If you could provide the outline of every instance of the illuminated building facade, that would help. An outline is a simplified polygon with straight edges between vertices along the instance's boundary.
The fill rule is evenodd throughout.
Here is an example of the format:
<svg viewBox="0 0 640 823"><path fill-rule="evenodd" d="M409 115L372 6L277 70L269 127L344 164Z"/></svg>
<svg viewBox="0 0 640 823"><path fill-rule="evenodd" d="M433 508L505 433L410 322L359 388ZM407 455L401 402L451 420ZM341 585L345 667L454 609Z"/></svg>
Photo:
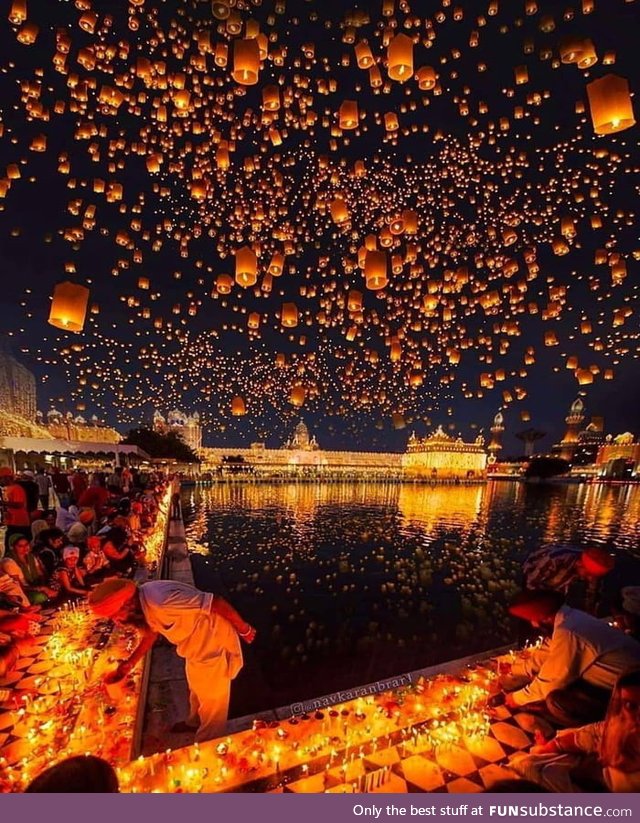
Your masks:
<svg viewBox="0 0 640 823"><path fill-rule="evenodd" d="M403 474L409 478L450 479L484 479L487 464L487 456L484 440L481 435L472 443L465 443L460 436L456 438L445 433L440 425L431 435L421 439L412 434L408 444L407 452L402 458Z"/></svg>
<svg viewBox="0 0 640 823"><path fill-rule="evenodd" d="M118 431L102 423L94 414L89 422L80 415L74 416L69 412L64 414L52 408L47 414L45 423L41 412L36 413L39 425L44 426L48 432L50 437L63 440L71 440L79 442L96 442L116 444L123 439Z"/></svg>
<svg viewBox="0 0 640 823"><path fill-rule="evenodd" d="M585 418L584 413L585 408L583 402L578 398L573 403L566 419L567 429L564 437L560 444L554 447L553 451L559 457L569 462L573 462L574 456L579 446L580 434L582 424Z"/></svg>
<svg viewBox="0 0 640 823"><path fill-rule="evenodd" d="M588 466L596 464L599 450L605 444L606 440L604 433L604 419L601 417L592 417L591 421L584 430L579 433L578 444L573 457L573 465L579 467Z"/></svg>
<svg viewBox="0 0 640 823"><path fill-rule="evenodd" d="M219 472L228 465L231 458L235 467L241 464L245 473L250 472L258 476L285 476L352 477L383 478L387 477L437 480L470 479L484 479L487 457L482 436L473 443L465 443L459 438L450 437L440 428L429 437L420 440L412 434L405 454L396 453L356 452L323 450L310 434L305 424L301 421L296 427L291 438L279 449L269 449L259 442L243 449L203 448L200 453L203 459L202 470Z"/></svg>
<svg viewBox="0 0 640 823"><path fill-rule="evenodd" d="M36 381L34 375L7 352L0 350L0 409L10 415L15 416L31 423L35 423L37 403L36 396Z"/></svg>
<svg viewBox="0 0 640 823"><path fill-rule="evenodd" d="M194 452L199 453L202 448L202 426L200 421L200 417L198 411L191 415L185 413L179 410L173 410L168 415L166 419L159 411L154 412L153 425L153 430L161 434L167 434L172 432L178 435Z"/></svg>
<svg viewBox="0 0 640 823"><path fill-rule="evenodd" d="M640 442L630 433L625 433L615 437L607 436L605 444L601 446L598 452L596 463L599 476L612 479L632 479L640 476Z"/></svg>
<svg viewBox="0 0 640 823"><path fill-rule="evenodd" d="M491 434L491 440L488 447L488 451L494 462L497 458L499 453L502 449L501 439L505 429L504 422L504 418L501 412L498 412L494 418L493 424L490 430Z"/></svg>

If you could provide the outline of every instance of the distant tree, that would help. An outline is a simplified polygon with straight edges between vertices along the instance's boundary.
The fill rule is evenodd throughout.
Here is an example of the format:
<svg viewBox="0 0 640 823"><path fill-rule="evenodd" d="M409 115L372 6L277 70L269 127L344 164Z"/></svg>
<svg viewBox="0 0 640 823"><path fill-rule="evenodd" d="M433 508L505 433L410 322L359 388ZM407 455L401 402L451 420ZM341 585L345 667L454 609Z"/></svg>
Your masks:
<svg viewBox="0 0 640 823"><path fill-rule="evenodd" d="M162 434L147 428L139 428L130 430L123 442L127 445L136 445L152 457L163 459L171 459L186 463L192 463L199 462L198 455L174 432Z"/></svg>
<svg viewBox="0 0 640 823"><path fill-rule="evenodd" d="M524 442L525 446L525 456L530 457L532 456L535 443L546 436L546 432L541 431L531 427L515 434L518 439Z"/></svg>
<svg viewBox="0 0 640 823"><path fill-rule="evenodd" d="M560 475L564 474L569 470L570 466L569 462L561 458L540 456L541 457L534 457L530 462L525 472L525 477L532 478L548 479Z"/></svg>

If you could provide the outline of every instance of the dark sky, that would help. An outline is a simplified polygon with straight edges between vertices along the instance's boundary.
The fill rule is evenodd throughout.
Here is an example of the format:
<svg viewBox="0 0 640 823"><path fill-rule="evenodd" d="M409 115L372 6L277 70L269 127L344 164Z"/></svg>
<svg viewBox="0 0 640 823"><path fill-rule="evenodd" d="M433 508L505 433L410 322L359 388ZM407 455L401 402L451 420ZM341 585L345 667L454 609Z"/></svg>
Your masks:
<svg viewBox="0 0 640 823"><path fill-rule="evenodd" d="M141 13L137 32L130 27L125 3L93 2L100 19L114 18L105 33L91 36L78 27L79 12L70 2L28 0L29 18L41 28L34 46L20 45L8 20L0 22L2 123L0 170L19 163L22 177L12 183L0 215L0 318L15 353L38 376L40 405L98 414L123 428L150 419L153 408L199 410L208 424L207 443L281 442L301 414L324 446L402 450L412 427L422 434L438 422L468 436L485 429L505 402L502 393L525 387L526 399L506 403L507 451L518 452L514 433L531 425L547 433L543 447L561 438L566 411L580 389L589 414L604 416L609 432L640 429L637 339L638 224L635 215L639 183L638 126L612 137L594 138L589 117L575 114L576 100L586 100L585 83L610 71L627 78L633 91L640 87L637 48L640 3L597 0L595 13L582 15L579 2L537 2L538 14L524 15L525 0L501 0L497 16L485 16L489 3L413 3L421 41L415 48L416 65L436 65L443 91L439 97L418 91L415 82L391 85L389 93L373 94L366 73L354 66L353 45L343 43L345 5L288 0L285 14L275 15L271 0L251 9L251 15L289 51L283 67L268 61L261 70L259 84L238 95L228 69L208 69L227 101L213 106L204 135L172 135L161 179L148 176L143 155L129 149L147 139L146 152L168 135L155 119L154 97L163 98L163 90L143 88L134 78L133 91L147 94L137 112L101 110L95 92L130 72L139 56L159 57L149 20ZM345 286L344 260L362 241L389 202L420 209L426 250L451 240L435 267L416 276L423 284L447 269L467 265L473 276L455 299L460 307L446 330L411 330L416 283L406 272L389 286L397 301L380 300L353 277L347 287L363 290L366 317L357 348L344 345L346 321L322 328L317 313L338 311ZM527 248L535 244L540 274L530 282L523 306L535 300L544 311L550 285L568 289L560 316L547 324L528 312L465 315L464 308L478 281L492 281L474 262L474 255L496 256L492 228L500 234L512 215L520 216L518 243L507 253L522 261ZM217 273L233 271L233 248L260 241L267 262L282 224L302 228L288 262L296 268L277 280L269 297L234 292L226 302L209 297ZM363 159L382 202L367 202L369 188L344 178L357 242L315 213L315 195L337 190L318 173L318 157L327 154L336 171ZM90 285L92 302L101 306L79 336L58 332L46 323L50 296L72 262L71 278ZM157 10L158 29L171 34L171 20L184 27L186 45L205 27L220 41L207 3L145 1L146 13ZM195 164L210 163L216 148L195 152L215 132L236 142L228 177L211 170L209 201L200 208L188 195L188 180ZM239 224L234 208L251 208L275 169L286 176L283 212L257 230ZM282 147L266 144L259 117L262 86L278 81L293 94L292 115L281 113ZM424 384L408 390L408 371L389 366L384 326L407 334L406 357L423 356ZM552 64L564 36L592 37L600 60L590 72ZM128 41L129 54L89 72L77 63L78 49L119 42ZM330 134L342 100L356 98L365 117L359 133ZM285 300L294 300L311 319L290 342L277 323L277 311ZM594 267L594 251L605 246L627 259L626 282L612 290L607 266ZM560 258L549 249L563 214L573 215L579 230L569 254ZM300 77L309 78L317 124L311 131L298 128ZM381 1L352 5L370 13L370 23L358 31L380 56ZM593 384L581 388L564 363L569 354L602 369ZM95 178L122 182L127 213L91 190ZM73 76L97 80L84 111L71 111ZM41 83L40 99L50 115L44 120L27 113L24 82ZM397 111L408 133L386 141L376 112ZM57 28L66 27L71 45L64 74L53 67ZM351 361L367 396L385 388L386 398L369 403L352 399L348 369ZM505 368L507 379L479 397L464 397L477 389L481 372ZM466 337L475 339L454 370L442 363L444 348ZM63 236L95 204L96 223L76 245ZM197 98L187 56L167 52L167 73L186 71L186 84ZM295 380L314 386L301 412L286 401ZM502 323L517 320L521 334L509 338L509 353L497 355ZM264 314L260 337L248 338L244 311ZM241 394L250 410L245 418L229 417L230 397ZM89 140L73 139L80 122L92 122L104 129ZM156 224L173 221L158 253L150 250ZM477 172L477 181L457 179L452 209L443 200L452 177ZM245 158L259 156L263 167L249 178L239 172ZM513 85L514 65L529 67L530 81L524 88ZM493 336L493 364L480 361L482 336ZM626 306L632 310L623 327L612 326L613 310ZM175 231L192 232L188 255L182 257ZM336 93L318 94L317 80L336 78ZM537 360L519 377L525 349L534 346ZM547 349L541 341L547 329L555 329L561 344ZM592 232L588 218L595 211L604 215L605 229ZM152 237L143 242L130 224L138 216ZM593 321L594 333L585 337L576 332L583 317ZM315 61L297 59L306 43L315 43ZM47 135L46 152L30 151L33 137ZM121 229L134 239L128 250L113 241ZM428 49L424 19L431 19L436 36ZM288 354L285 372L273 365L277 351ZM393 428L392 412L402 411L407 428ZM508 162L519 153L525 157L517 176ZM555 18L554 32L540 31L545 15ZM475 244L465 247L460 238L474 226ZM67 153L71 174L59 174L60 157ZM501 117L510 117L507 135L494 128ZM606 51L616 51L615 66L601 65ZM600 188L595 207L588 198L594 180ZM365 352L379 352L380 366L372 367ZM172 191L167 199L152 191L160 183ZM138 278L149 277L152 290L142 293ZM461 22L451 20L454 6L465 11ZM407 19L396 2L399 32ZM527 111L523 120L514 119L515 104ZM601 379L607 368L615 369L615 381ZM460 116L461 101L469 104L471 116ZM133 262L133 246L142 251L142 263ZM165 318L162 332L153 327L156 316ZM338 274L321 268L325 255ZM167 319L181 331L167 336ZM65 101L64 113L55 113L55 101ZM533 54L522 50L528 38L534 43ZM454 371L453 385L441 381ZM541 104L526 101L536 92ZM468 45L478 31L479 46ZM498 277L494 288L510 285Z"/></svg>

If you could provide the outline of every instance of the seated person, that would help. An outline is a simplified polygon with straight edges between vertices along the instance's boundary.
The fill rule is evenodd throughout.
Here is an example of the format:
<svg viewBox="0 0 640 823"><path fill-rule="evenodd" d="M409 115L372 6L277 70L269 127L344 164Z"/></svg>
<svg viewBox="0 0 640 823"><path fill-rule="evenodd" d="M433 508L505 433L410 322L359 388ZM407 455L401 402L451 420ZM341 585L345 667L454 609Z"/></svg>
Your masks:
<svg viewBox="0 0 640 823"><path fill-rule="evenodd" d="M14 535L9 540L10 550L9 555L1 561L2 570L20 585L32 605L41 605L56 597L57 592L49 583L49 579L44 566L31 549L31 544L26 536Z"/></svg>
<svg viewBox="0 0 640 823"><path fill-rule="evenodd" d="M62 560L59 564L54 575L54 581L59 587L61 599L74 599L85 597L89 591L89 587L86 582L84 576L84 572L79 564L80 556L80 551L78 547L74 546L68 546L63 549L62 556Z"/></svg>
<svg viewBox="0 0 640 823"><path fill-rule="evenodd" d="M68 758L47 769L36 777L26 788L26 793L115 793L119 792L118 778L112 766L106 761L101 758L91 755L77 755Z"/></svg>
<svg viewBox="0 0 640 823"><path fill-rule="evenodd" d="M122 574L127 574L131 572L136 564L135 558L128 544L128 536L126 531L122 528L114 526L104 535L102 546L104 554L108 561L111 568L115 571Z"/></svg>
<svg viewBox="0 0 640 823"><path fill-rule="evenodd" d="M575 729L561 731L552 740L533 747L529 755L515 757L510 766L519 774L553 792L598 791L623 792L640 792L640 670L636 669L624 674L618 679L611 698L605 720Z"/></svg>
<svg viewBox="0 0 640 823"><path fill-rule="evenodd" d="M90 536L87 541L87 553L84 558L83 565L86 571L85 580L89 585L103 580L111 571L109 562L102 549L102 539L98 536Z"/></svg>
<svg viewBox="0 0 640 823"><path fill-rule="evenodd" d="M31 605L29 600L21 585L2 570L2 565L0 562L0 608L8 610L18 608L23 609L30 609Z"/></svg>
<svg viewBox="0 0 640 823"><path fill-rule="evenodd" d="M616 624L622 631L640 641L640 586L627 586L621 589L619 598L612 606L612 614L615 619Z"/></svg>
<svg viewBox="0 0 640 823"><path fill-rule="evenodd" d="M61 559L61 552L65 542L65 535L63 531L57 528L53 527L40 532L37 540L33 548L34 553L42 563L49 577L53 575Z"/></svg>
<svg viewBox="0 0 640 823"><path fill-rule="evenodd" d="M98 519L103 515L111 495L104 485L103 481L98 480L95 484L88 487L79 498L78 505L82 508L89 508L94 510Z"/></svg>
<svg viewBox="0 0 640 823"><path fill-rule="evenodd" d="M547 590L559 592L566 596L572 585L578 581L585 581L587 585L586 600L594 607L598 587L603 577L611 571L615 564L614 557L602 547L591 547L584 549L568 545L552 545L539 547L529 555L523 564L524 586L530 590Z"/></svg>
<svg viewBox="0 0 640 823"><path fill-rule="evenodd" d="M49 528L47 521L43 519L38 519L33 521L31 525L32 547L34 548L38 541L39 536L41 533Z"/></svg>
<svg viewBox="0 0 640 823"><path fill-rule="evenodd" d="M82 549L85 547L88 535L88 532L86 526L80 522L77 522L68 529L66 536L69 544L78 546Z"/></svg>
<svg viewBox="0 0 640 823"><path fill-rule="evenodd" d="M574 726L603 719L615 681L623 672L640 664L640 643L616 629L584 612L566 606L560 593L545 591L525 591L515 596L509 608L511 614L528 621L536 628L543 628L552 632L550 639L543 646L524 655L512 666L512 675L520 678L526 685L506 695L506 704L512 708L529 706L543 700L550 716L559 726Z"/></svg>

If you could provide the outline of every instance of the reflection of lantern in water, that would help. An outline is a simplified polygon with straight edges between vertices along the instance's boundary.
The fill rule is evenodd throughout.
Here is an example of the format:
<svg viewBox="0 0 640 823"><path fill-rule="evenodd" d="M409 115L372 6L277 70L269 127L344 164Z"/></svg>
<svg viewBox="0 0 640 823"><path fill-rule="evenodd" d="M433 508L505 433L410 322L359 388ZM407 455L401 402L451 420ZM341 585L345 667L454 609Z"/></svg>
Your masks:
<svg viewBox="0 0 640 823"><path fill-rule="evenodd" d="M401 34L397 34L390 42L387 49L388 67L388 72L390 79L405 82L413 75L413 41L407 35Z"/></svg>
<svg viewBox="0 0 640 823"><path fill-rule="evenodd" d="M234 80L241 85L255 85L258 81L260 63L259 46L257 39L238 39L234 41L234 63L232 75Z"/></svg>
<svg viewBox="0 0 640 823"><path fill-rule="evenodd" d="M605 135L615 133L630 128L636 123L627 79L610 74L588 84L587 89L592 120L595 133L599 135Z"/></svg>
<svg viewBox="0 0 640 823"><path fill-rule="evenodd" d="M246 414L246 408L244 398L237 396L232 399L231 407L232 415L235 416L242 416Z"/></svg>
<svg viewBox="0 0 640 823"><path fill-rule="evenodd" d="M257 258L252 248L248 246L244 246L236 251L236 269L235 278L237 283L245 288L254 285L257 280Z"/></svg>
<svg viewBox="0 0 640 823"><path fill-rule="evenodd" d="M385 252L381 251L370 250L366 252L365 265L365 279L367 288L371 290L379 290L385 287L388 283L387 272L387 257Z"/></svg>
<svg viewBox="0 0 640 823"><path fill-rule="evenodd" d="M84 326L89 296L89 289L81 285L66 281L55 286L51 308L48 322L55 327L66 331L81 332Z"/></svg>

